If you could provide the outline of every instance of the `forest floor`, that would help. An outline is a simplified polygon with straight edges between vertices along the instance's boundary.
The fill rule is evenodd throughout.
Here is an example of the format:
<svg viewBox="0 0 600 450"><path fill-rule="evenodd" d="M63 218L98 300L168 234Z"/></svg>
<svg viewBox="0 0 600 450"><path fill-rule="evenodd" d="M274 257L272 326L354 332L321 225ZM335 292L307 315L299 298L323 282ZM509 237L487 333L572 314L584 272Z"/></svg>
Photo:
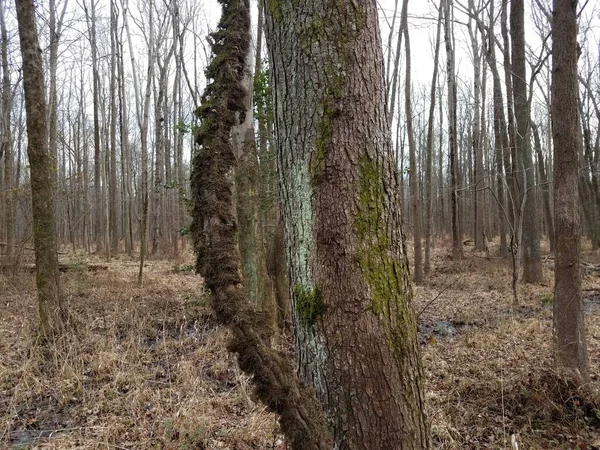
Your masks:
<svg viewBox="0 0 600 450"><path fill-rule="evenodd" d="M226 350L227 331L217 325L210 312L200 279L192 271L192 256L176 261L150 260L145 270L144 287L136 286L137 264L123 255L110 261L105 270L86 271L86 263L107 264L84 255L60 255L74 266L62 274L65 295L77 327L76 337L60 344L60 359L35 344L37 309L34 279L31 273L0 274L0 448L29 449L229 449L233 450L286 449L275 416L253 401L251 385ZM465 246L465 259L459 263L449 259L450 248L440 242L432 256L432 272L423 285L413 287L426 377L427 414L431 423L434 449L509 449L512 435L522 449L591 449L600 444L600 412L555 375L552 362L552 268L544 267L545 283L533 286L519 285L520 304L512 305L510 261L475 253ZM593 272L584 279L588 345L592 379L597 386L600 367L600 278ZM585 260L600 264L600 255L585 251Z"/></svg>

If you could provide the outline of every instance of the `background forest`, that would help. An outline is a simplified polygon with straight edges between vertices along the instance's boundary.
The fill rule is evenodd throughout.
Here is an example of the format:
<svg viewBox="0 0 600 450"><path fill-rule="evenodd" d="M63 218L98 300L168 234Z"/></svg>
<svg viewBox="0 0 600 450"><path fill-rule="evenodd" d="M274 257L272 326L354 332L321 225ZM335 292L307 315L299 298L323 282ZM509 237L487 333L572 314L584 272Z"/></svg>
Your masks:
<svg viewBox="0 0 600 450"><path fill-rule="evenodd" d="M251 390L252 381L225 350L225 341L236 343L236 331L227 331L214 300L225 273L211 274L210 246L194 233L210 222L200 211L203 195L193 191L213 182L197 174L216 130L210 114L218 114L219 79L229 58L218 53L228 42L218 5L184 0L42 0L34 6L45 81L43 123L48 154L54 218L61 305L45 314L42 300L38 301L40 258L34 251L36 182L31 158L24 85L28 75L22 56L15 3L0 0L0 300L0 444L13 448L227 448L238 449L299 448L271 411L281 412ZM552 119L570 110L553 105L553 3L549 0L447 0L422 2L398 0L378 4L386 128L392 131L387 155L392 163L412 286L399 274L415 314L423 366L423 402L430 442L414 448L599 448L598 371L600 356L600 5L589 1L577 4L577 90L572 92L577 148L570 160L557 154ZM286 47L275 53L273 43L288 36L278 28L278 1L251 6L251 41L238 83L249 96L237 107L235 127L227 131L236 165L223 183L232 183L244 295L263 315L257 316L278 354L295 355L301 377L311 381L322 401L315 372L298 348L310 348L314 328L326 311L318 283L309 289L296 281L304 275L293 255L301 253L305 179L294 179L294 158L277 149L277 139L288 140L281 76ZM575 264L577 296L554 280L556 248L580 248L569 241L559 206L570 201L580 224L581 250ZM321 147L327 149L336 131L319 127L309 170L321 170ZM332 23L311 21L309 38L301 34L297 45L308 54ZM552 336L560 327L574 332L557 338L587 342L556 356ZM77 339L53 340L54 352L38 338L62 335L62 321L75 323ZM557 377L556 363L579 369L580 379ZM562 202L568 161L577 177L569 189L573 195ZM336 119L336 105L318 101L321 117ZM354 35L340 26L340 54ZM328 176L311 174L310 186L329 183Z"/></svg>

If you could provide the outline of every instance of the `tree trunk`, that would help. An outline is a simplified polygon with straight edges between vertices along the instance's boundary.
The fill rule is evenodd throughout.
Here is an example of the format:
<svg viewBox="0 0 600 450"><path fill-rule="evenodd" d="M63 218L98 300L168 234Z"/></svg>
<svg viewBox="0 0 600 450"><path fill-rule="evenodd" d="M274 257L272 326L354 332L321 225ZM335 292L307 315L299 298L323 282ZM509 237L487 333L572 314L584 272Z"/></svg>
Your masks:
<svg viewBox="0 0 600 450"><path fill-rule="evenodd" d="M321 3L286 0L279 2L266 2L268 43L275 100L275 124L290 276L297 362L301 376L313 386L324 405L334 437L334 449L424 449L429 447L427 427L423 411L422 371L416 335L416 319L411 307L411 294L406 255L402 239L398 182L386 112L381 45L375 1L359 3L328 1Z"/></svg>
<svg viewBox="0 0 600 450"><path fill-rule="evenodd" d="M509 199L508 205L509 215L509 219L514 229L517 223L519 212L518 208L520 195L523 185L520 172L517 163L517 158L515 145L515 139L516 133L515 129L514 106L513 84L512 80L509 33L508 28L508 0L502 0L501 11L501 32L503 40L503 62L505 82L507 105L508 146L504 152L504 160L505 172L509 188L507 192Z"/></svg>
<svg viewBox="0 0 600 450"><path fill-rule="evenodd" d="M402 39L404 35L404 28L407 23L408 7L408 0L403 0L402 7L400 24L400 28L398 32L398 39L396 49L396 55L394 63L394 68L392 73L391 82L388 86L389 91L386 100L389 96L389 102L387 106L389 126L391 127L393 121L394 113L397 91L397 87L399 75L400 58L402 43Z"/></svg>
<svg viewBox="0 0 600 450"><path fill-rule="evenodd" d="M117 23L118 17L116 7L113 0L110 1L110 19L111 23L110 32L111 39L110 82L110 142L109 177L109 226L110 248L113 253L118 253L119 233L118 224L119 222L117 204L118 193L117 186L117 143L116 139L118 118L117 111L117 39Z"/></svg>
<svg viewBox="0 0 600 450"><path fill-rule="evenodd" d="M10 121L11 117L12 95L11 79L8 58L8 35L5 20L6 5L4 3L5 0L0 0L0 25L1 41L0 46L2 70L2 81L1 116L0 118L2 142L0 142L0 162L4 157L4 183L0 187L0 192L3 191L4 199L4 219L3 223L6 235L6 255L7 261L11 262L14 251L14 216L13 193L13 154L12 149L13 143L11 125Z"/></svg>
<svg viewBox="0 0 600 450"><path fill-rule="evenodd" d="M554 200L556 233L555 270L554 330L556 349L556 361L558 366L569 371L584 383L589 381L589 371L581 282L580 262L581 256L580 239L580 218L577 200L580 137L579 132L577 99L578 95L577 66L578 51L577 38L577 3L570 0L554 0L552 64L552 118L554 153Z"/></svg>
<svg viewBox="0 0 600 450"><path fill-rule="evenodd" d="M478 40L478 33L473 29L472 24L473 18L469 17L468 30L470 38L474 72L473 77L473 121L471 125L471 139L472 153L474 158L472 183L473 189L473 218L474 222L473 230L475 249L478 251L484 251L484 240L483 213L484 209L483 200L484 185L483 172L483 152L481 144L481 85L482 81L481 76L481 52ZM472 14L476 14L475 6L473 0L469 0L469 10Z"/></svg>
<svg viewBox="0 0 600 450"><path fill-rule="evenodd" d="M537 126L532 123L532 127L534 138L534 142L537 156L538 168L543 189L543 201L544 213L550 246L550 251L554 253L555 243L555 237L554 226L551 207L550 189L548 177L546 173L545 165L539 133Z"/></svg>
<svg viewBox="0 0 600 450"><path fill-rule="evenodd" d="M16 0L17 16L23 65L23 81L27 119L28 146L27 147L30 169L32 196L33 230L36 265L36 282L38 293L40 324L39 330L43 339L52 340L66 330L67 314L60 289L56 241L53 190L53 174L47 136L47 120L42 56L40 51L33 0Z"/></svg>
<svg viewBox="0 0 600 450"><path fill-rule="evenodd" d="M406 63L405 96L405 110L409 148L409 177L412 215L414 248L414 270L413 279L415 283L421 283L423 279L422 254L421 231L421 209L419 179L417 171L417 165L416 146L414 137L412 111L411 90L411 64L410 37L406 22L403 28L405 36Z"/></svg>
<svg viewBox="0 0 600 450"><path fill-rule="evenodd" d="M254 133L253 98L252 93L253 85L252 48L246 59L242 83L247 93L245 103L244 120L234 127L232 131L232 138L237 161L237 165L235 173L236 193L236 210L239 229L238 242L241 258L241 267L244 278L244 284L249 301L257 308L267 313L268 326L276 332L276 306L272 281L267 272L266 253L264 243L261 204L261 188L260 169Z"/></svg>
<svg viewBox="0 0 600 450"><path fill-rule="evenodd" d="M518 168L524 170L525 189L521 190L519 201L524 197L524 210L520 211L523 234L522 250L523 270L523 282L528 283L538 283L543 280L539 230L538 225L538 211L536 199L535 175L530 142L529 106L527 95L525 47L524 0L511 0L510 25L512 52L512 69L514 102L516 125L516 143Z"/></svg>
<svg viewBox="0 0 600 450"><path fill-rule="evenodd" d="M439 59L441 36L441 29L443 17L442 0L438 7L438 16L434 56L434 67L431 84L427 136L427 147L425 183L425 196L426 208L425 231L425 254L424 271L427 275L430 271L430 261L431 257L433 214L432 210L433 168L433 158L435 107L437 79L439 68ZM439 191L441 196L442 189L440 187Z"/></svg>
<svg viewBox="0 0 600 450"><path fill-rule="evenodd" d="M449 158L451 189L452 242L452 255L454 259L459 260L463 258L463 252L461 234L459 221L458 188L459 181L458 176L458 153L457 130L457 97L454 54L453 17L453 5L452 0L444 0L444 31L447 60L448 109Z"/></svg>

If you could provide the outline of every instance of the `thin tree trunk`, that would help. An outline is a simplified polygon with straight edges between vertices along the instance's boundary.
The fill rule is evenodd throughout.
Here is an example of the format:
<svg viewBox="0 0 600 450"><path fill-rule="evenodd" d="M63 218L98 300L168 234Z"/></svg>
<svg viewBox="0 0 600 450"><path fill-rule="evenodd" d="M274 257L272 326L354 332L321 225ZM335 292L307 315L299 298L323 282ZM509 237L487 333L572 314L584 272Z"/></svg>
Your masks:
<svg viewBox="0 0 600 450"><path fill-rule="evenodd" d="M31 182L34 242L36 265L36 282L38 293L40 325L39 329L42 339L53 340L66 330L67 322L67 313L60 287L55 228L53 188L53 175L47 135L47 119L44 83L43 64L39 45L33 0L16 0L17 16L23 65L23 85L25 93L25 104L27 116L28 152Z"/></svg>
<svg viewBox="0 0 600 450"><path fill-rule="evenodd" d="M108 198L109 208L109 226L110 248L113 253L117 253L119 239L117 199L118 198L117 183L117 160L116 153L117 142L116 138L117 130L117 47L117 25L118 17L114 0L110 1L110 41L111 47L110 70L110 142L109 165L109 193Z"/></svg>
<svg viewBox="0 0 600 450"><path fill-rule="evenodd" d="M402 44L402 40L404 33L404 27L407 22L408 8L408 0L403 0L401 15L400 28L398 32L398 39L396 47L396 57L394 63L394 68L392 74L391 86L389 89L389 101L387 110L388 112L388 118L390 127L391 127L394 115L395 103L396 103L397 87L399 75L400 57Z"/></svg>
<svg viewBox="0 0 600 450"><path fill-rule="evenodd" d="M524 210L520 212L521 222L523 230L522 255L523 265L523 282L528 283L540 283L543 279L540 240L538 224L538 211L536 199L535 175L530 142L529 105L527 95L525 49L525 33L524 0L512 0L510 13L512 56L512 68L515 117L517 126L516 141L518 167L524 169L525 189L521 191L519 201L524 196Z"/></svg>
<svg viewBox="0 0 600 450"><path fill-rule="evenodd" d="M413 230L414 252L414 270L413 279L415 283L421 283L423 279L422 254L421 231L421 208L419 182L416 159L416 146L414 137L412 112L411 89L411 61L410 38L406 22L403 28L405 36L406 65L405 94L405 110L409 148L409 176L411 203Z"/></svg>
<svg viewBox="0 0 600 450"><path fill-rule="evenodd" d="M452 0L444 0L444 30L447 59L448 108L449 122L448 128L449 142L449 158L451 185L451 205L452 227L452 255L454 259L459 260L463 258L463 252L461 234L459 220L458 187L459 183L458 174L458 153L457 130L457 98L454 55L453 22L453 4Z"/></svg>
<svg viewBox="0 0 600 450"><path fill-rule="evenodd" d="M471 41L471 48L473 55L473 66L474 70L473 79L473 112L474 116L471 128L472 130L472 148L474 159L473 189L474 209L474 237L475 249L478 251L484 251L484 238L485 234L484 225L484 206L483 201L485 184L483 170L483 151L481 143L481 94L482 90L481 67L481 52L478 40L478 33L472 29L471 23L473 19L469 18L468 29ZM469 9L474 15L476 12L473 0L469 0Z"/></svg>
<svg viewBox="0 0 600 450"><path fill-rule="evenodd" d="M14 178L13 169L13 154L12 149L13 143L11 125L12 93L10 71L8 59L8 35L5 20L5 13L7 9L5 4L5 0L0 0L0 25L1 41L0 45L2 72L1 124L1 128L2 142L0 142L0 162L4 157L4 183L0 187L0 192L3 191L4 199L4 219L3 223L6 235L6 257L9 262L12 261L14 250L14 216L13 193L13 182Z"/></svg>
<svg viewBox="0 0 600 450"><path fill-rule="evenodd" d="M538 127L532 123L532 127L534 138L534 142L537 156L538 168L543 189L543 201L544 213L550 246L550 251L554 253L555 243L555 237L551 206L550 189L548 177L546 173L544 160Z"/></svg>
<svg viewBox="0 0 600 450"><path fill-rule="evenodd" d="M438 8L438 16L434 56L434 66L431 84L427 135L427 142L426 146L427 150L426 161L425 190L426 213L425 228L425 254L424 271L426 275L430 272L430 266L432 238L433 214L432 209L433 169L434 124L437 80L439 68L439 59L441 36L441 31L443 16L442 0L440 0ZM437 190L441 196L442 189Z"/></svg>

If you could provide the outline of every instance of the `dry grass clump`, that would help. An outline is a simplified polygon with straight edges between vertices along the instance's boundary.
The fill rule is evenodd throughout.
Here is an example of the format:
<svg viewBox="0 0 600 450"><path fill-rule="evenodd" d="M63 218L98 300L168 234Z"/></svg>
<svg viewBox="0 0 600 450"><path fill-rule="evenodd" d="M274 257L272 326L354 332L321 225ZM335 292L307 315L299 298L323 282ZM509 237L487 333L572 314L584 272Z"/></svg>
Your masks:
<svg viewBox="0 0 600 450"><path fill-rule="evenodd" d="M152 449L270 449L278 432L276 418L250 399L248 382L225 349L229 334L216 324L206 306L199 277L190 272L175 273L171 263L152 261L146 271L144 288L136 287L136 265L124 260L110 263L107 272L68 271L62 278L67 301L76 325L76 332L52 351L47 351L35 345L36 299L32 275L0 278L0 447L52 449L99 449L103 448Z"/></svg>
<svg viewBox="0 0 600 450"><path fill-rule="evenodd" d="M511 270L508 261L482 258L468 253L465 261L459 263L447 260L448 249L439 249L433 255L434 272L424 285L415 287L415 303L417 311L421 311L441 290L446 289L420 316L426 378L427 407L432 426L434 448L446 449L510 448L513 433L521 448L542 449L593 448L600 443L600 404L593 392L598 385L600 349L600 308L594 308L595 302L600 303L600 298L587 300L588 347L593 384L581 391L554 371L552 352L552 295L553 273L545 267L545 284L534 286L519 285L520 305L513 305L510 284ZM583 286L587 289L600 286L599 278L587 278ZM444 333L445 328L433 325L441 323L452 328L452 333Z"/></svg>

